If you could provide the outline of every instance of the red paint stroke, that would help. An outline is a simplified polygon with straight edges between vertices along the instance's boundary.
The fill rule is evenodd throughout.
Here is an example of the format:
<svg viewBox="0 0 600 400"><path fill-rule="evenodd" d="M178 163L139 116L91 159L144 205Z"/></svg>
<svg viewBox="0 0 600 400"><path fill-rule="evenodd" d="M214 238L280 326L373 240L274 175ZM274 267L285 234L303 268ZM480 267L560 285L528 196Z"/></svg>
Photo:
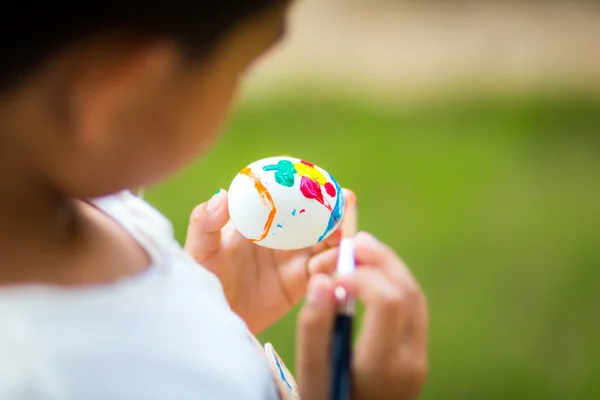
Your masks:
<svg viewBox="0 0 600 400"><path fill-rule="evenodd" d="M314 164L311 163L307 161L303 160L300 161L300 162L305 165L309 166L310 167L314 167Z"/></svg>
<svg viewBox="0 0 600 400"><path fill-rule="evenodd" d="M301 180L300 189L302 193L306 198L311 199L315 199L319 200L322 196L321 188L319 184L316 180L311 179L306 176L302 176Z"/></svg>
<svg viewBox="0 0 600 400"><path fill-rule="evenodd" d="M333 185L329 182L327 182L324 186L325 189L327 193L330 197L335 197L336 195L336 190Z"/></svg>
<svg viewBox="0 0 600 400"><path fill-rule="evenodd" d="M307 211L305 209L301 209L299 212L299 214L301 214Z"/></svg>
<svg viewBox="0 0 600 400"><path fill-rule="evenodd" d="M315 180L309 178L305 176L301 177L300 189L303 195L307 198L316 200L323 205L328 208L329 211L332 211L332 206L324 199L320 184Z"/></svg>
<svg viewBox="0 0 600 400"><path fill-rule="evenodd" d="M251 169L246 167L239 172L253 180L255 188L258 192L261 199L264 205L272 207L264 227L262 235L256 239L251 239L251 241L256 242L260 241L266 238L271 227L274 221L276 213L276 209L274 201L271 195L266 188L262 183L259 176L252 172Z"/></svg>

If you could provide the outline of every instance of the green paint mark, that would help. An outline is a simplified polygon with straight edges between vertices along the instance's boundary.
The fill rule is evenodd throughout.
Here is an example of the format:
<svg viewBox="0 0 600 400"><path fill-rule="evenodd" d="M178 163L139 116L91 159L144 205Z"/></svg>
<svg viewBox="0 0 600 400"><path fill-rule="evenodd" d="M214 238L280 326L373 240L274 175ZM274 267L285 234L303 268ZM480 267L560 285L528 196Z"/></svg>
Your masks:
<svg viewBox="0 0 600 400"><path fill-rule="evenodd" d="M263 171L275 171L275 178L277 183L283 186L290 187L294 186L296 170L292 162L288 160L281 160L275 165L268 165L263 167Z"/></svg>
<svg viewBox="0 0 600 400"><path fill-rule="evenodd" d="M218 189L215 193L215 195L220 193L221 189Z"/></svg>

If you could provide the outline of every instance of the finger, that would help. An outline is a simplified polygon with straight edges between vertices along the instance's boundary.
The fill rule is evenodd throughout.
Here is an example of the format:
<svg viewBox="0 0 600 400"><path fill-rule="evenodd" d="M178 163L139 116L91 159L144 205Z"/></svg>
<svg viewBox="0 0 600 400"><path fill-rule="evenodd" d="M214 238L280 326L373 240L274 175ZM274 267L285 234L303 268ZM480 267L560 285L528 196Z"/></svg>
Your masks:
<svg viewBox="0 0 600 400"><path fill-rule="evenodd" d="M341 220L338 226L326 239L312 247L313 253L318 253L329 248L336 247L339 243L341 239ZM351 190L343 188L342 191L344 198L345 205L355 201L355 194Z"/></svg>
<svg viewBox="0 0 600 400"><path fill-rule="evenodd" d="M427 365L426 342L427 338L426 325L426 311L419 314L421 324L415 329L414 291L409 291L401 285L397 285L384 273L383 269L372 266L362 266L357 269L353 275L337 277L337 283L344 287L350 295L357 297L363 301L366 309L362 323L362 327L355 350L354 361L354 366L357 371L357 381L361 375L366 378L361 383L366 384L369 379L369 374L364 372L375 369L381 371L398 372L400 367L414 384L415 388L419 390L427 374ZM409 397L411 390L409 385L405 391Z"/></svg>
<svg viewBox="0 0 600 400"><path fill-rule="evenodd" d="M355 256L357 264L363 264L378 265L393 278L396 283L402 283L399 281L406 281L405 283L411 286L417 285L412 276L406 267L393 251L383 244L379 242L370 234L366 232L361 232L356 235L355 242ZM317 273L333 274L336 268L339 249L337 245L334 247L320 252L310 257L307 267L310 274Z"/></svg>
<svg viewBox="0 0 600 400"><path fill-rule="evenodd" d="M224 190L220 190L207 202L203 203L195 208L190 218L185 246L186 251L199 263L203 263L219 251L221 240L221 230L227 222L229 218L227 199L227 192Z"/></svg>
<svg viewBox="0 0 600 400"><path fill-rule="evenodd" d="M413 315L411 324L412 332L411 345L414 357L426 363L428 354L429 318L429 312L426 297L420 292L419 292L413 302Z"/></svg>
<svg viewBox="0 0 600 400"><path fill-rule="evenodd" d="M371 235L363 231L356 236L355 248L357 263L369 269L369 264L366 266L361 263L370 263L370 268L379 269L388 276L390 280L403 294L405 306L407 310L404 332L401 338L410 349L415 359L426 360L427 354L429 320L426 299L413 275L407 267L391 248L380 242Z"/></svg>
<svg viewBox="0 0 600 400"><path fill-rule="evenodd" d="M411 272L401 259L397 255L393 249L378 240L372 235L366 232L359 232L355 238L355 257L357 265L370 265L379 268L398 285L404 286L411 290L418 290L419 286Z"/></svg>
<svg viewBox="0 0 600 400"><path fill-rule="evenodd" d="M373 267L360 267L352 275L340 276L336 278L337 283L346 289L350 295L359 299L365 304L365 311L359 343L366 343L363 347L369 349L370 356L379 359L383 359L398 347L400 342L399 338L404 337L407 324L410 317L410 293L401 286L394 284L380 269Z"/></svg>
<svg viewBox="0 0 600 400"><path fill-rule="evenodd" d="M307 267L310 274L322 273L330 275L334 273L336 269L338 256L339 252L339 248L338 246L325 250L313 256L309 259Z"/></svg>
<svg viewBox="0 0 600 400"><path fill-rule="evenodd" d="M296 360L296 370L302 399L327 400L329 390L329 363L330 343L336 306L333 281L329 276L318 274L313 276L309 282L306 301L299 314L298 321L297 351Z"/></svg>
<svg viewBox="0 0 600 400"><path fill-rule="evenodd" d="M365 232L361 232L355 238L355 250L358 264L365 263L373 265L377 268L381 269L404 294L406 306L408 310L405 334L403 335L402 340L406 340L409 347L417 359L426 359L429 323L429 319L426 299L413 275L407 267L391 248L380 242L371 235Z"/></svg>

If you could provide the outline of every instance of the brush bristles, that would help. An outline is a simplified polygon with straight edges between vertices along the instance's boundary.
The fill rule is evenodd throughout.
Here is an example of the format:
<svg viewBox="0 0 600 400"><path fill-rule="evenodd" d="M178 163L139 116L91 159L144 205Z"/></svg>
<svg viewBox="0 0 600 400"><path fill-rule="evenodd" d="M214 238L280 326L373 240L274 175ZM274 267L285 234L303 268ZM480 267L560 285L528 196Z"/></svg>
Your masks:
<svg viewBox="0 0 600 400"><path fill-rule="evenodd" d="M342 238L346 238L353 237L357 232L358 227L357 220L357 211L355 195L352 192L347 202L343 219L342 224Z"/></svg>

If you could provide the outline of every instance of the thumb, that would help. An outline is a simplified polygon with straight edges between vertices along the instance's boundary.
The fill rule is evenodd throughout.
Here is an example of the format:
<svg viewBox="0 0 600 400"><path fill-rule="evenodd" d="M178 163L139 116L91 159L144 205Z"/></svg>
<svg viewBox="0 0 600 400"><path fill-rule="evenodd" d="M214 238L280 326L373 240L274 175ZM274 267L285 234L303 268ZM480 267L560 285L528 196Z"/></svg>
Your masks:
<svg viewBox="0 0 600 400"><path fill-rule="evenodd" d="M332 278L324 274L316 274L311 279L308 286L306 302L299 314L296 356L296 370L301 394L301 398L313 400L326 400L329 396L330 353L331 337L335 313L336 301L334 293L334 286Z"/></svg>
<svg viewBox="0 0 600 400"><path fill-rule="evenodd" d="M185 249L198 263L204 263L216 253L219 251L221 242L221 230L229 219L227 193L225 190L218 190L209 201L199 205L195 208L191 215L186 238Z"/></svg>

